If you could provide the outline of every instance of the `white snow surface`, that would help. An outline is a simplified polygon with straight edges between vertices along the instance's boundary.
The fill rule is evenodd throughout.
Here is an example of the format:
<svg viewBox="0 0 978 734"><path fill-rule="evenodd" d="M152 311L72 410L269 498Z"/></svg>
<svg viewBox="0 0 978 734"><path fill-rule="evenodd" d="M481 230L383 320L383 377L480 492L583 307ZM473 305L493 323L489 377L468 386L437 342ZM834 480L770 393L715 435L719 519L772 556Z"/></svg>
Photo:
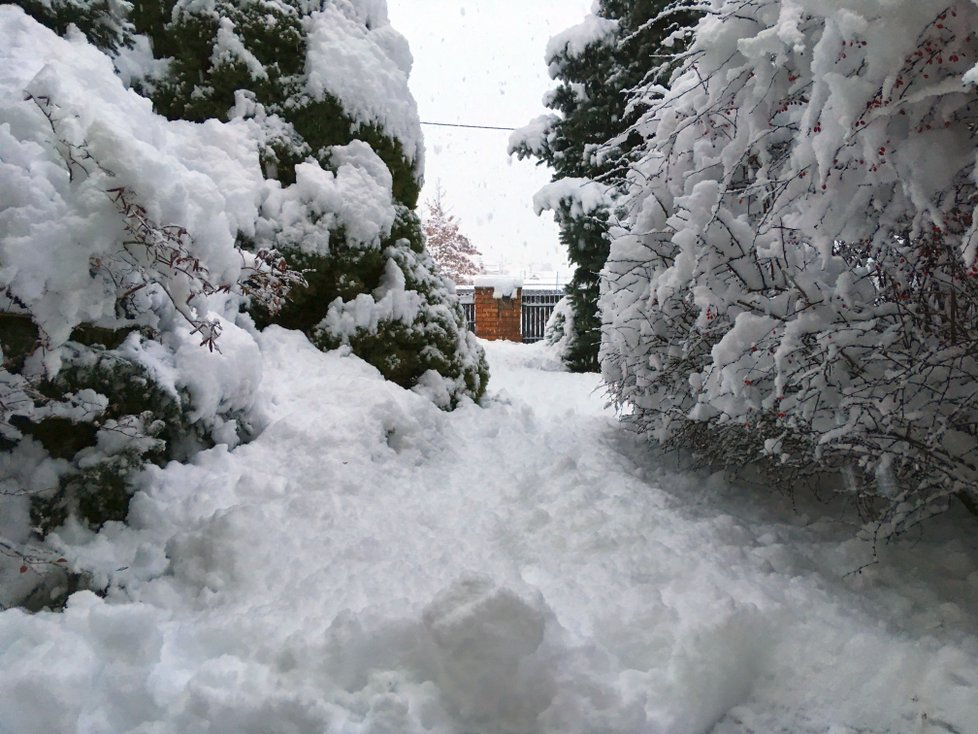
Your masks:
<svg viewBox="0 0 978 734"><path fill-rule="evenodd" d="M511 155L518 151L520 146L524 146L534 154L543 154L546 150L553 132L554 126L560 121L559 117L553 114L546 114L535 118L527 125L514 131L509 137L507 151Z"/></svg>
<svg viewBox="0 0 978 734"><path fill-rule="evenodd" d="M115 288L90 274L92 261L114 262L125 238L119 212L110 199L111 188L126 187L156 222L182 224L194 239L194 254L209 271L212 281L233 283L242 270L242 258L234 246L237 232L253 235L263 184L253 125L239 121L223 124L213 120L203 124L168 121L153 113L150 101L125 88L113 71L111 60L77 34L62 40L14 5L1 5L0 14L0 140L0 283L32 310L33 317L55 347L64 342L73 327L84 321L113 324L116 301ZM98 171L89 163L90 176L83 178L76 169L72 180L49 125L38 106L25 96L48 99L65 141L84 146L106 170Z"/></svg>
<svg viewBox="0 0 978 734"><path fill-rule="evenodd" d="M569 177L559 179L542 187L533 197L534 210L539 215L546 211L559 211L562 204L568 205L572 217L582 217L610 206L611 202L608 187L601 183L590 179Z"/></svg>
<svg viewBox="0 0 978 734"><path fill-rule="evenodd" d="M553 36L548 43L545 54L545 59L550 66L552 78L556 78L554 73L556 60L560 57L574 57L581 56L589 46L609 41L618 31L619 21L598 16L594 14L588 14L582 22Z"/></svg>
<svg viewBox="0 0 978 734"><path fill-rule="evenodd" d="M596 375L565 374L546 346L484 343L494 376L487 404L443 413L422 397L383 381L374 369L342 351L321 354L297 333L271 328L258 337L264 365L259 394L271 421L255 442L229 450L221 445L186 464L147 471L126 525L109 524L98 534L67 528L58 539L70 564L110 583L108 595L76 592L64 613L0 612L0 733L55 732L87 734L306 733L449 733L602 734L971 732L978 723L978 546L956 517L942 520L917 539L881 548L880 563L855 572L872 558L871 550L830 507L805 507L794 515L778 501L704 476L676 474L656 464L605 408Z"/></svg>
<svg viewBox="0 0 978 734"><path fill-rule="evenodd" d="M386 3L375 0L352 3L348 0L324 4L322 11L314 12L308 18L307 92L317 100L328 94L338 99L346 112L360 123L378 125L400 142L406 157L422 171L424 148L417 105L409 90L407 82L413 62L407 40L390 26L386 13Z"/></svg>

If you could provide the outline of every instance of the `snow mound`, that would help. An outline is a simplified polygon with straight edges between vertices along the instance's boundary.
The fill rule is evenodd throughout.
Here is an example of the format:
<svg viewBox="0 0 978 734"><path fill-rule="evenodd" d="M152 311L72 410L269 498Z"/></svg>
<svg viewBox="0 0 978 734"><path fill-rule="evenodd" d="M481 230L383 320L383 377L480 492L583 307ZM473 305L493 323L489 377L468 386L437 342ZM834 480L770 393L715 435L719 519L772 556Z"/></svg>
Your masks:
<svg viewBox="0 0 978 734"><path fill-rule="evenodd" d="M424 625L433 640L437 656L437 677L448 705L466 720L476 720L498 725L501 718L511 719L507 726L521 728L532 727L536 718L549 704L552 682L531 664L531 658L543 642L548 612L552 616L538 592L520 592L500 587L490 577L470 577L459 580L438 594L423 612Z"/></svg>

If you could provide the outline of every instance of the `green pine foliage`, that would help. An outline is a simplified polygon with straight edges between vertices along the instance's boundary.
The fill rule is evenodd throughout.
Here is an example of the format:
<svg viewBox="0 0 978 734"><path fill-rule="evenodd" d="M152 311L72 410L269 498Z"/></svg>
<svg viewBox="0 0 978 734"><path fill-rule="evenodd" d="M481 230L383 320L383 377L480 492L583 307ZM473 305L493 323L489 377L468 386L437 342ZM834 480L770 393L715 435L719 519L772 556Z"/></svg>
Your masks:
<svg viewBox="0 0 978 734"><path fill-rule="evenodd" d="M66 415L49 414L37 420L14 416L9 425L20 433L20 439L0 438L0 451L4 452L5 481L15 483L28 497L31 534L37 540L70 522L95 530L110 522L126 522L131 499L138 487L137 478L148 464L161 466L172 460L184 461L197 452L215 444L204 424L191 422L192 402L187 394L175 394L161 384L147 368L113 346L130 331L116 333L84 326L72 334L77 340L63 346L64 365L55 377L38 384L34 402L39 409L63 404L77 408ZM83 588L101 589L88 574L70 571L50 562L39 569L38 586L17 602L31 611L62 608L69 594ZM17 338L11 339L10 319L4 319L0 332L7 364L13 366L23 355L16 351ZM237 416L241 434L250 430L242 416Z"/></svg>
<svg viewBox="0 0 978 734"><path fill-rule="evenodd" d="M108 521L123 521L127 514L135 473L148 463L161 465L171 460L181 460L214 443L200 425L194 425L189 418L189 400L167 391L143 365L102 343L89 344L73 341L63 347L64 365L56 376L38 385L37 405L51 404L71 398L84 407L86 395L91 396L88 408L64 417L54 414L37 420L15 417L10 421L28 444L37 444L60 465L57 480L48 487L31 487L31 523L43 535L59 526L70 516L96 529ZM7 450L24 450L11 444Z"/></svg>
<svg viewBox="0 0 978 734"><path fill-rule="evenodd" d="M391 320L381 323L377 329L359 328L346 340L357 354L378 368L385 378L399 384L415 386L426 375L433 373L441 376L446 393L432 395L436 402L454 409L462 395L482 397L488 378L488 369L484 358L476 361L465 358L473 337L466 329L458 330L457 302L431 258L419 243L409 248L402 247L390 248L383 253L386 259L397 264L397 268L406 276L404 290L427 294L428 304L407 328L400 322ZM330 328L318 328L313 342L325 350L335 348L344 342Z"/></svg>
<svg viewBox="0 0 978 734"><path fill-rule="evenodd" d="M576 265L573 275L565 290L568 301L574 315L574 330L569 336L563 356L565 363L572 371L585 372L597 372L601 321L597 306L599 291L600 272L609 254L608 222L610 213L605 210L574 216L566 205L562 205L560 211L556 214L560 228L560 240L567 249L569 260Z"/></svg>
<svg viewBox="0 0 978 734"><path fill-rule="evenodd" d="M122 521L126 517L135 474L148 463L160 465L175 459L179 460L214 444L204 427L190 421L190 400L164 389L150 371L118 349L126 339L143 339L131 328L112 330L83 324L72 332L72 339L61 348L63 365L56 375L38 383L32 397L39 416L11 415L8 426L20 436L16 438L9 432L0 439L0 449L27 474L14 471L14 478L29 493L32 526L42 537L71 517L95 529L109 521ZM0 338L4 367L17 375L22 369L26 357L35 350L40 336L30 319L18 314L0 313ZM55 476L40 472L31 477L29 457L39 450L59 466ZM240 422L243 431L248 429L245 421Z"/></svg>

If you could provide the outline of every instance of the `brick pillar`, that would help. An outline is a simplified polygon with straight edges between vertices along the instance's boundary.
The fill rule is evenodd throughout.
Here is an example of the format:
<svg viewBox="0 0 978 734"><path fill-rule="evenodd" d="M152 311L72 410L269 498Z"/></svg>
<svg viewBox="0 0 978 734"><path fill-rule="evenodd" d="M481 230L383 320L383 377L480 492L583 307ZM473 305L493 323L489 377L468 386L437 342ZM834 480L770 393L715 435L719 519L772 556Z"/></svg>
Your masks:
<svg viewBox="0 0 978 734"><path fill-rule="evenodd" d="M521 325L521 312L522 288L516 288L510 297L494 297L494 288L477 286L475 290L475 320L476 336L488 340L504 340L522 342Z"/></svg>

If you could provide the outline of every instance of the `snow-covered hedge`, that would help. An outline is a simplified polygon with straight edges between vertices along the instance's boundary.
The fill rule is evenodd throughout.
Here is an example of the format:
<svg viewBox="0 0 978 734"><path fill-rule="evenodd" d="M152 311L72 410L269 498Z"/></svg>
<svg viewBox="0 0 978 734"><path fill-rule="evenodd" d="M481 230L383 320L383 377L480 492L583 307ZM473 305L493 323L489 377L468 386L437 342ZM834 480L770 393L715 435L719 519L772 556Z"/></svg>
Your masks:
<svg viewBox="0 0 978 734"><path fill-rule="evenodd" d="M893 531L945 507L952 494L973 505L978 499L978 251L975 123L978 119L978 5L971 0L903 0L882 5L864 0L825 3L817 0L713 0L669 89L633 129L650 141L631 178L630 219L614 241L604 280L602 306L607 324L602 349L603 370L614 396L650 438L691 446L731 465L765 461L785 483L823 469L836 469L859 497L880 499L885 530Z"/></svg>

